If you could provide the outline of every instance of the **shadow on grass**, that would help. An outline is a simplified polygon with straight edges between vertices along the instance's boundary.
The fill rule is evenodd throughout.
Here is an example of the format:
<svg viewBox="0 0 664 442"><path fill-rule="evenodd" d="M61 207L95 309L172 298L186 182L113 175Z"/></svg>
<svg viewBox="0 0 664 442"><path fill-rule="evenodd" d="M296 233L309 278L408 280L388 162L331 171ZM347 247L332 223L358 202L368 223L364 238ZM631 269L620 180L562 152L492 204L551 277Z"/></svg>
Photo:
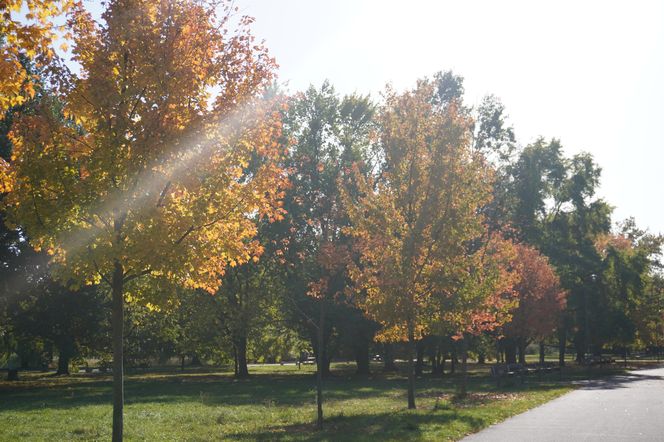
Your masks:
<svg viewBox="0 0 664 442"><path fill-rule="evenodd" d="M258 431L246 433L231 433L223 435L225 439L246 441L250 440L267 441L334 441L351 439L357 441L396 440L416 440L422 437L424 432L436 432L435 427L442 427L453 422L460 423L474 432L483 428L488 424L482 419L465 415L453 410L428 410L421 412L411 412L407 411L388 413L367 414L348 416L338 415L325 419L323 431L316 431L314 424L302 424L274 426ZM440 439L446 438L444 434L440 434Z"/></svg>
<svg viewBox="0 0 664 442"><path fill-rule="evenodd" d="M257 405L266 401L280 405L299 407L312 405L315 397L315 381L311 373L274 374L270 373L257 374L246 380L234 380L228 373L194 372L149 372L128 376L125 385L125 404L154 403L196 403L211 406ZM111 403L111 378L107 375L77 375L70 378L55 379L47 376L19 382L15 384L5 383L0 384L0 411L26 411L43 408L66 409L94 405L106 405ZM405 401L406 381L397 375L376 374L370 377L345 375L332 377L324 382L325 401L387 397ZM582 379L583 373L574 371L563 375L553 374L537 377L529 377L524 384L518 382L498 388L489 376L476 373L469 377L469 391L478 393L497 392L544 391ZM424 376L417 381L418 397L450 396L455 391L458 375L447 375L441 378ZM626 374L621 376L590 381L582 388L619 388L627 383L645 379L660 379L662 377L636 373ZM611 373L597 372L596 376L605 376Z"/></svg>

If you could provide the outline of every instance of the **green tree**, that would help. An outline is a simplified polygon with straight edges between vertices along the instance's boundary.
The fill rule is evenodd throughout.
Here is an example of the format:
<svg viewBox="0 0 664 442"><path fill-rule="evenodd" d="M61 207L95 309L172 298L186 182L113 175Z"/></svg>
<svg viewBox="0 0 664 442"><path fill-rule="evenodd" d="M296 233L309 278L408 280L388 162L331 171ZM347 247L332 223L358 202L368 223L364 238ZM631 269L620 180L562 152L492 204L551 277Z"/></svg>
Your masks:
<svg viewBox="0 0 664 442"><path fill-rule="evenodd" d="M343 264L339 258L347 255L351 239L342 230L350 224L341 199L340 186L352 187L353 169L362 174L370 174L372 137L375 132L374 114L376 109L367 97L353 95L340 98L327 81L319 89L312 87L292 99L284 119L286 136L293 141L286 164L291 171L291 188L285 193L284 206L287 213L283 226L287 234L283 260L286 266L288 294L293 319L299 324L299 328L311 341L318 360L319 426L322 425L322 377L329 369L331 342L343 324L334 319L342 317L341 312L349 308L343 297L348 278ZM362 315L355 316L362 321Z"/></svg>

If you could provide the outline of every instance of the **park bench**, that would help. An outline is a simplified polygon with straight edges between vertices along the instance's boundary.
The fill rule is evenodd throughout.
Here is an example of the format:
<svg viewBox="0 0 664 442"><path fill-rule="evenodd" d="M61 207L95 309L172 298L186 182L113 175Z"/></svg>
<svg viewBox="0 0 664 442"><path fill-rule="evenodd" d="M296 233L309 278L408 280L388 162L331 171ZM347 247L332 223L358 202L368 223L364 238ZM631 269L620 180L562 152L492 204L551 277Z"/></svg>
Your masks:
<svg viewBox="0 0 664 442"><path fill-rule="evenodd" d="M591 366L594 365L602 365L616 362L614 358L598 355L592 355L586 357L581 361L581 365Z"/></svg>
<svg viewBox="0 0 664 442"><path fill-rule="evenodd" d="M520 364L497 364L491 366L490 372L492 377L496 378L498 387L500 387L503 379L513 378L514 376L518 376L523 383L523 376L528 374L528 368Z"/></svg>

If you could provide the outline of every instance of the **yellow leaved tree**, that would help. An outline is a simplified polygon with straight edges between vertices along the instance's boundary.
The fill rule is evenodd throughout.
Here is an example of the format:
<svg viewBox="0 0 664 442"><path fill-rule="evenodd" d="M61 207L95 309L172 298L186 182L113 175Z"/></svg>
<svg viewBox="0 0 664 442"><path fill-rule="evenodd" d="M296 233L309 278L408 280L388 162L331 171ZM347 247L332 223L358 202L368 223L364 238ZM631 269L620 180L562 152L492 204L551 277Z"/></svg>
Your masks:
<svg viewBox="0 0 664 442"><path fill-rule="evenodd" d="M34 95L33 83L21 60L22 56L36 60L40 63L46 63L54 54L52 46L53 41L57 37L56 32L63 27L54 25L53 18L61 16L75 5L74 0L2 0L0 4L0 119L2 119L6 110L15 105L21 104L28 98Z"/></svg>
<svg viewBox="0 0 664 442"><path fill-rule="evenodd" d="M408 408L415 408L413 357L415 343L442 320L441 299L458 295L460 286L477 256L468 252L470 242L482 236L485 226L480 210L490 199L491 170L481 156L471 148L471 122L456 99L444 103L438 99L435 81L421 80L415 89L401 94L387 90L385 106L380 117L383 166L380 175L372 182L364 182L357 198L346 195L346 204L352 224L348 231L355 239L355 245L360 257L350 271L357 290L365 291L363 306L367 314L384 326L380 337L387 341L407 341L409 345Z"/></svg>
<svg viewBox="0 0 664 442"><path fill-rule="evenodd" d="M73 285L105 283L111 287L112 302L114 399L113 440L122 440L123 374L123 307L128 290L147 279L215 292L225 268L247 262L263 252L255 238L258 217L279 218L282 211L279 202L287 177L279 165L283 149L278 142L281 128L276 100L264 98L263 90L272 81L275 62L250 33L251 17L236 17L231 2L192 0L110 0L99 24L81 7L75 7L67 22L73 37L74 60L81 66L76 74L60 71L55 77L57 99L45 99L36 113L17 117L12 134L14 153L10 167L4 172L4 187L11 190L3 202L12 222L25 228L33 247L48 251L56 278Z"/></svg>

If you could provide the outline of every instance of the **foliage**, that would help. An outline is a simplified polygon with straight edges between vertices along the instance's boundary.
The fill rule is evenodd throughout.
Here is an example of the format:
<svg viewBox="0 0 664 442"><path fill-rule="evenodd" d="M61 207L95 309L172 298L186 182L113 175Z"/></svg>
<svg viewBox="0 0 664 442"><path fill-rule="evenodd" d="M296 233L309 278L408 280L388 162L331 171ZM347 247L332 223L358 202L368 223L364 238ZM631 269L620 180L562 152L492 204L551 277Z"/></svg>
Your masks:
<svg viewBox="0 0 664 442"><path fill-rule="evenodd" d="M271 162L249 177L244 170L255 151L268 158L279 156L276 140L280 124L271 119L270 109L252 99L252 95L270 76L272 62L261 47L254 51L243 20L241 33L229 39L223 35L224 20L216 24L214 13L203 4L135 2L128 4L112 2L103 17L108 26L100 28L79 8L70 21L75 34L74 59L81 64L81 73L73 78L62 74L60 92L66 118L63 122L44 105L37 116L21 116L15 124L14 157L9 178L13 189L6 202L14 219L23 223L36 247L49 251L62 279L75 278L83 284L109 280L117 262L126 281L147 272L189 287L214 290L227 263L243 262L261 253L259 245L250 240L255 233L254 221L245 214L257 211L267 216L277 216L276 201L283 174ZM222 90L214 101L209 96L209 88L217 84Z"/></svg>
<svg viewBox="0 0 664 442"><path fill-rule="evenodd" d="M534 340L543 339L551 335L557 326L559 313L565 306L566 293L562 289L558 278L548 260L535 249L525 245L516 245L519 277L519 282L515 285L514 289L518 297L518 307L512 311L512 318L503 328L504 335L509 338L526 344Z"/></svg>
<svg viewBox="0 0 664 442"><path fill-rule="evenodd" d="M56 39L58 31L64 31L63 26L55 26L54 18L61 16L74 7L77 2L70 0L4 0L0 5L0 66L0 121L7 110L14 106L21 104L35 95L34 80L36 74L25 68L23 58L36 59L41 66L50 61L54 55L53 43Z"/></svg>
<svg viewBox="0 0 664 442"><path fill-rule="evenodd" d="M455 295L457 287L454 283L467 274L468 257L464 243L481 235L484 226L476 210L490 199L488 184L492 174L482 159L470 149L469 119L460 114L455 100L445 107L431 103L436 91L434 83L422 79L415 90L400 94L387 90L386 105L381 116L381 146L385 163L380 175L374 179L360 179L360 196L353 201L349 195L347 202L353 227L347 231L355 238L361 261L350 273L358 289L367 291L363 306L369 315L385 327L380 335L383 340L412 340L425 334L437 318L436 298Z"/></svg>

